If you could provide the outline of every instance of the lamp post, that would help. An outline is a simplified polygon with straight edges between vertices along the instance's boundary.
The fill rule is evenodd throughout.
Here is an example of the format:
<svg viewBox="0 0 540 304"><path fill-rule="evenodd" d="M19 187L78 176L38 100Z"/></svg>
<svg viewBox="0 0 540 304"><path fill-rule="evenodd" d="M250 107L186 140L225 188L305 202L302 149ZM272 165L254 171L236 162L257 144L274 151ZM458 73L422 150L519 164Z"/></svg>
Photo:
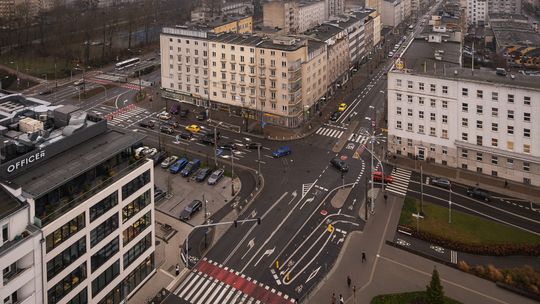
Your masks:
<svg viewBox="0 0 540 304"><path fill-rule="evenodd" d="M448 223L451 224L451 209L452 201L451 203L452 191L451 186L450 184L449 193L449 199L448 203L449 209L449 216Z"/></svg>
<svg viewBox="0 0 540 304"><path fill-rule="evenodd" d="M17 83L17 87L18 87L20 82L19 73L19 69L18 62L14 61L16 62L13 61L9 63L13 64L11 65L15 64L16 66L16 71Z"/></svg>
<svg viewBox="0 0 540 304"><path fill-rule="evenodd" d="M381 166L382 175L381 178L383 194L385 191L385 173L383 164L381 160L376 157L374 149L374 143L380 143L385 142L385 138L382 133L376 134L375 131L374 122L372 119L372 130L371 134L367 129L361 128L360 133L369 138L371 145L371 150L366 147L366 150L370 151L371 157L371 188L373 194L374 184L373 176L374 164L374 157L378 161ZM371 205L371 212L375 211L374 210L374 199Z"/></svg>
<svg viewBox="0 0 540 304"><path fill-rule="evenodd" d="M231 195L233 196L235 195L234 184L234 149L235 148L231 147Z"/></svg>

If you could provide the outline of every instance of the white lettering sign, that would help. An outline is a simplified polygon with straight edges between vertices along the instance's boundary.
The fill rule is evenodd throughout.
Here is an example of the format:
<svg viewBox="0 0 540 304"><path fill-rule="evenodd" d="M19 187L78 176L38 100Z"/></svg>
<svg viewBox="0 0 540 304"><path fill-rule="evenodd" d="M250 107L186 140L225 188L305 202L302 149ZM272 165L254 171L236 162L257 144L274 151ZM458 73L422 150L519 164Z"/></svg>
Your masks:
<svg viewBox="0 0 540 304"><path fill-rule="evenodd" d="M39 151L32 155L13 164L8 166L7 171L9 173L11 173L15 171L42 158L44 158L45 154L45 150L39 150Z"/></svg>

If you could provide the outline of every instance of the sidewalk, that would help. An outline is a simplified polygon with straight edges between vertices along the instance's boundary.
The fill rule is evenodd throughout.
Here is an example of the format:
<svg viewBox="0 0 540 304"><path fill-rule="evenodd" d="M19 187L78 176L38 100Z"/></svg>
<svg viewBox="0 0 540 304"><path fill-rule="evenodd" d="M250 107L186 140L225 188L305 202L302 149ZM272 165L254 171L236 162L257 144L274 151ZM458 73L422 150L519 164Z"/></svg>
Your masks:
<svg viewBox="0 0 540 304"><path fill-rule="evenodd" d="M396 158L390 157L386 161L395 166L409 169L418 172L420 171L420 165L422 165L423 173L427 175L432 175L440 177L445 177L454 182L470 185L477 185L486 190L493 192L519 198L533 202L540 203L540 188L511 181L508 181L508 187L504 187L505 180L503 179L457 168L453 168L431 162L419 161L402 156L392 154Z"/></svg>

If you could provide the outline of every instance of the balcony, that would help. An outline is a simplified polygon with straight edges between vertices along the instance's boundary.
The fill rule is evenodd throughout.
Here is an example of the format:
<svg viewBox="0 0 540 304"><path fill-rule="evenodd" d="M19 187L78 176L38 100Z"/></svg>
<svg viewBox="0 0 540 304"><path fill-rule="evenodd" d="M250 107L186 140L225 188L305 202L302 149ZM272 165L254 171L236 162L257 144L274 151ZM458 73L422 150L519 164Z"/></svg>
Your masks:
<svg viewBox="0 0 540 304"><path fill-rule="evenodd" d="M9 288L9 285L14 286L21 286L25 284L34 278L34 270L33 272L34 267L32 265L32 267L17 269L16 270L4 275L3 284L4 288Z"/></svg>
<svg viewBox="0 0 540 304"><path fill-rule="evenodd" d="M24 231L19 235L17 235L12 241L4 242L0 249L0 258L4 256L17 247L18 251L15 254L22 256L32 251L33 249L33 245L31 240L33 236L39 232L39 228L33 225L28 225ZM24 243L27 242L27 244Z"/></svg>
<svg viewBox="0 0 540 304"><path fill-rule="evenodd" d="M297 71L301 69L301 63L298 61L295 62L289 65L288 70L290 72L292 72Z"/></svg>

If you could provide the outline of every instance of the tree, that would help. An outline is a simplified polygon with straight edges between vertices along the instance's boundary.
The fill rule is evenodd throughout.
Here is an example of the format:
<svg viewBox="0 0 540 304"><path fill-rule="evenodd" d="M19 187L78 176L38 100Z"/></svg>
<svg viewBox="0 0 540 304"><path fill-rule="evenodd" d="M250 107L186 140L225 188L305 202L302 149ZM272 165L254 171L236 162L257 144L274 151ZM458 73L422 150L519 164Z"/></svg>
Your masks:
<svg viewBox="0 0 540 304"><path fill-rule="evenodd" d="M432 277L429 285L426 286L426 299L428 303L433 304L443 304L444 302L444 293L443 289L438 272L436 268L435 267L432 273Z"/></svg>

